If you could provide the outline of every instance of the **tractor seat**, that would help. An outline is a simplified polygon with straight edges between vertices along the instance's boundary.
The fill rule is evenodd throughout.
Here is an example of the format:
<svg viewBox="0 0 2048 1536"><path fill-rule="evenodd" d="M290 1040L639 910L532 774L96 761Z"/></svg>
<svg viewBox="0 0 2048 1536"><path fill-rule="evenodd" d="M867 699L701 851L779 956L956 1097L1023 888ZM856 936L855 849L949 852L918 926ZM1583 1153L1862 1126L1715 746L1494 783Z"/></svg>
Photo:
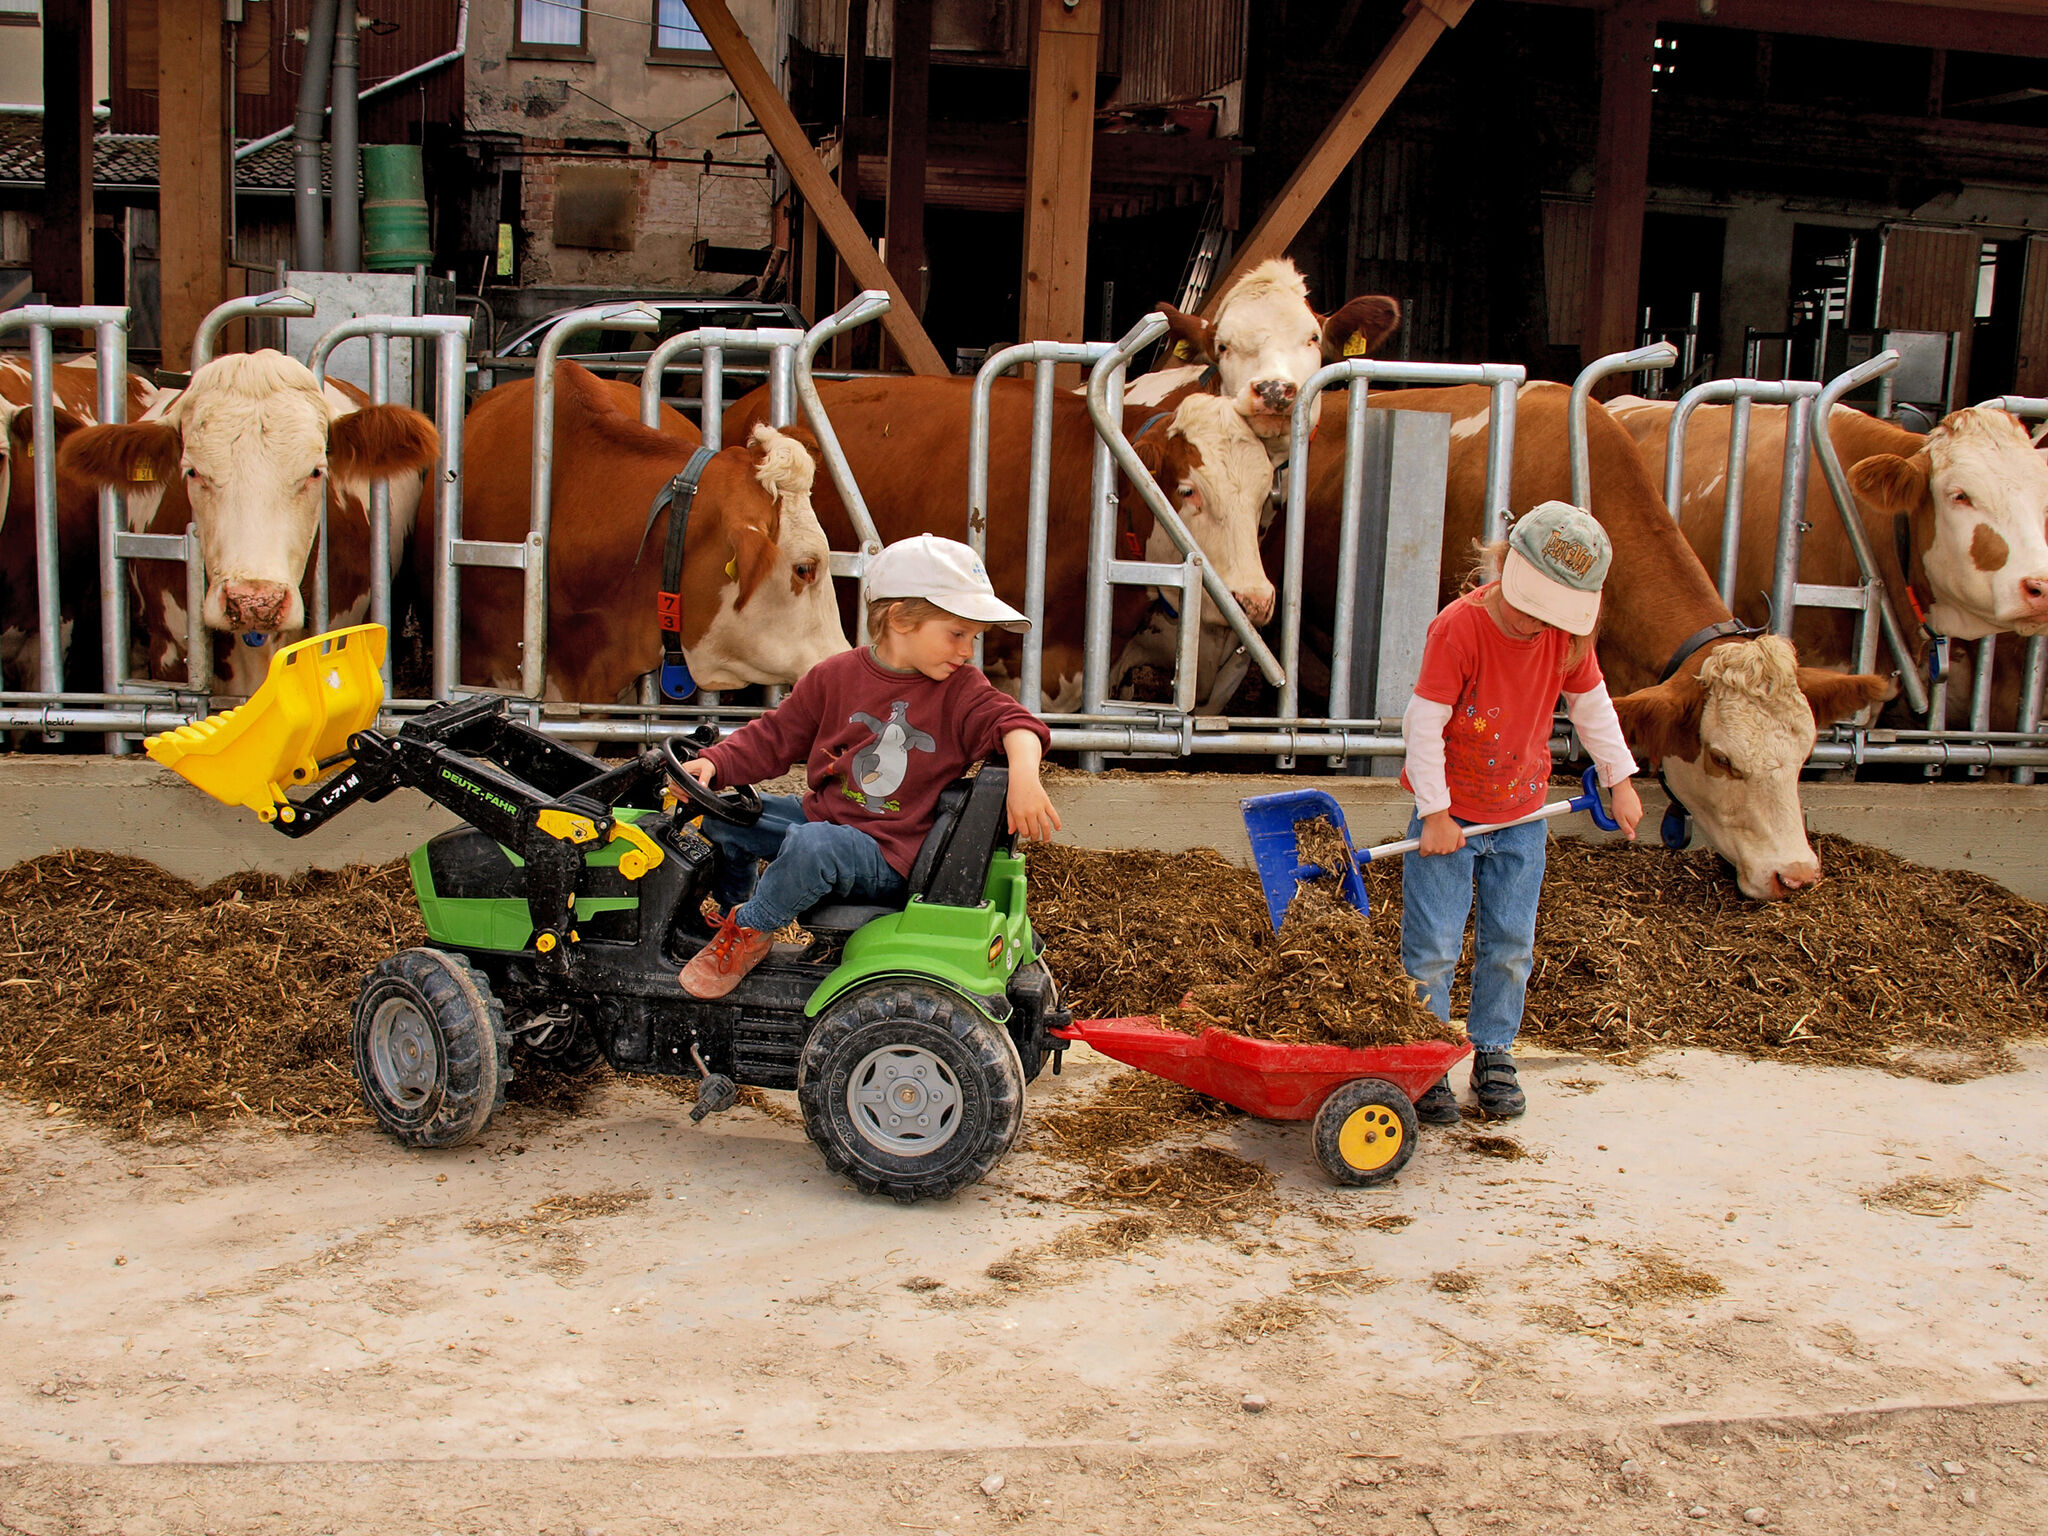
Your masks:
<svg viewBox="0 0 2048 1536"><path fill-rule="evenodd" d="M1007 766L999 763L985 763L976 777L957 779L940 793L934 822L909 873L906 896L949 905L978 905L982 899L989 863L999 842L1007 842ZM849 933L875 919L903 910L901 905L855 904L829 899L798 916L798 924L810 932Z"/></svg>

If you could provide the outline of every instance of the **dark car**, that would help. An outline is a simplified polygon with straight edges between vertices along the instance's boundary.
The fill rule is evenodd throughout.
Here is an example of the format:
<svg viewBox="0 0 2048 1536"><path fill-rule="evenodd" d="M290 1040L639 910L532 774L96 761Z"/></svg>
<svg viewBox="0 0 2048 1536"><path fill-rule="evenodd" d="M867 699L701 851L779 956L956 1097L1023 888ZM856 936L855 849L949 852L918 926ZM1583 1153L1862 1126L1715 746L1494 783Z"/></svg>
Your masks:
<svg viewBox="0 0 2048 1536"><path fill-rule="evenodd" d="M599 375L637 381L654 347L663 339L694 329L713 327L747 330L808 327L800 311L790 305L701 296L645 299L592 299L590 303L641 302L661 314L658 333L605 327L570 336L562 353ZM472 366L471 393L532 374L539 349L549 329L579 305L557 309L509 330L495 350L478 358ZM741 356L728 356L726 400L736 399L765 378L765 359ZM671 372L666 397L672 404L696 402L695 372Z"/></svg>

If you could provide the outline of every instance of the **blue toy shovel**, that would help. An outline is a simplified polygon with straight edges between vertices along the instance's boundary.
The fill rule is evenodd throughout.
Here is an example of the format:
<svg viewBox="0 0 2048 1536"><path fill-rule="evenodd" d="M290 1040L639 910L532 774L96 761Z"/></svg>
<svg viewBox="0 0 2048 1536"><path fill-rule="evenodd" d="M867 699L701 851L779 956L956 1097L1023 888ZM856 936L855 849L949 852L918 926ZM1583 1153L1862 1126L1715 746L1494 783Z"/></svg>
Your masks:
<svg viewBox="0 0 2048 1536"><path fill-rule="evenodd" d="M1342 809L1332 796L1320 790L1298 790L1248 798L1240 802L1248 836L1274 930L1278 932L1300 884L1332 872L1301 861L1294 829L1297 822L1319 818L1334 824L1353 862L1342 872L1342 895L1358 910L1369 915L1371 907L1359 869L1365 863L1402 854L1419 846L1419 839L1407 839L1362 850L1353 849ZM1585 811L1602 830L1619 830L1600 798L1596 769L1589 766L1582 777L1583 793L1567 800L1551 802L1525 816L1507 822L1469 826L1463 830L1470 837L1542 819Z"/></svg>

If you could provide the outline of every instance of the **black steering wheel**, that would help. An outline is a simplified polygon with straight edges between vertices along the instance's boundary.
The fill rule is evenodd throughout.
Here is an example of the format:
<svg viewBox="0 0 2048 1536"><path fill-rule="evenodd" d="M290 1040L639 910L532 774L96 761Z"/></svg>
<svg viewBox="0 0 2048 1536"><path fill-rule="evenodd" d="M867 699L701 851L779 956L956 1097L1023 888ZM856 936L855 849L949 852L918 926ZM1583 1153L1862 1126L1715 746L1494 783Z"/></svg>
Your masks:
<svg viewBox="0 0 2048 1536"><path fill-rule="evenodd" d="M670 780L681 798L702 813L735 825L748 826L758 821L763 809L757 792L750 786L739 786L720 791L712 790L684 771L684 765L700 756L698 750L683 737L671 736L663 740L662 747Z"/></svg>

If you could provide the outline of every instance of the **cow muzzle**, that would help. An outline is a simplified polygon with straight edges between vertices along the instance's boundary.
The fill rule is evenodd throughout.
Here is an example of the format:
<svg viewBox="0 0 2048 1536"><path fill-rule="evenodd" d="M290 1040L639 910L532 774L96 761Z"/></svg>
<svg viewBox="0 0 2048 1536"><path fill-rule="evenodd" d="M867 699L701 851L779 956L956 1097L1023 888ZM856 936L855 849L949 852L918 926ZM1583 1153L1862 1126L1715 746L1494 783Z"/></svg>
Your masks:
<svg viewBox="0 0 2048 1536"><path fill-rule="evenodd" d="M292 595L291 589L282 583L263 581L226 581L220 587L221 609L226 621L224 629L247 633L274 633L284 627Z"/></svg>
<svg viewBox="0 0 2048 1536"><path fill-rule="evenodd" d="M1254 382L1249 388L1259 408L1265 411L1280 414L1291 412L1298 393L1297 384L1286 380L1271 379Z"/></svg>
<svg viewBox="0 0 2048 1536"><path fill-rule="evenodd" d="M1773 901L1786 899L1799 891L1811 888L1821 881L1821 871L1817 862L1790 865L1770 872L1764 878L1760 892L1756 893L1757 899Z"/></svg>
<svg viewBox="0 0 2048 1536"><path fill-rule="evenodd" d="M1271 617L1274 609L1276 593L1270 581L1256 586L1243 589L1233 589L1232 595L1253 625L1264 625Z"/></svg>

